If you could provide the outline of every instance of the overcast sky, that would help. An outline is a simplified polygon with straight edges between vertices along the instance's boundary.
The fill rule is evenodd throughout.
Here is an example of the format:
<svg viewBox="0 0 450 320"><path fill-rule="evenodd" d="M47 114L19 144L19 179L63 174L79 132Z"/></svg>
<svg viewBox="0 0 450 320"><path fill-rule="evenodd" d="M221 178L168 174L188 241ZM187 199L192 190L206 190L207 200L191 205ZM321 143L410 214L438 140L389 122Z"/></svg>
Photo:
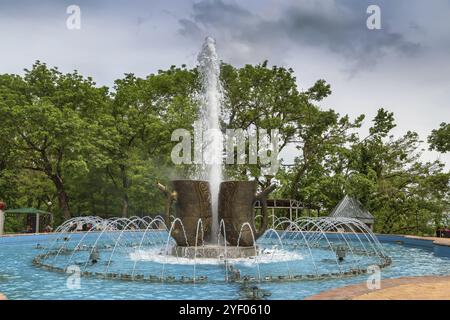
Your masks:
<svg viewBox="0 0 450 320"><path fill-rule="evenodd" d="M353 117L365 112L367 119L372 119L378 108L383 107L394 112L398 125L394 132L397 136L413 129L425 140L431 130L450 120L450 0L423 1L419 0L372 1L360 0L256 0L238 1L216 0L186 1L78 0L66 1L0 0L0 73L23 73L23 68L29 68L35 60L40 60L65 72L77 69L84 75L91 75L98 84L111 86L114 80L130 72L142 77L174 64L195 66L197 55L204 37L210 35L216 38L219 54L223 61L239 66L247 63L255 64L267 59L269 63L294 68L299 88L306 89L318 79L325 79L332 87L333 94L321 104L323 108L331 108ZM367 7L373 3L381 8L381 30L369 30L366 25ZM81 10L81 30L69 30L66 26L67 15L66 10L69 5L78 5ZM450 169L450 156L426 151L422 157L426 160L441 159ZM367 120L361 134L366 132L369 124Z"/></svg>

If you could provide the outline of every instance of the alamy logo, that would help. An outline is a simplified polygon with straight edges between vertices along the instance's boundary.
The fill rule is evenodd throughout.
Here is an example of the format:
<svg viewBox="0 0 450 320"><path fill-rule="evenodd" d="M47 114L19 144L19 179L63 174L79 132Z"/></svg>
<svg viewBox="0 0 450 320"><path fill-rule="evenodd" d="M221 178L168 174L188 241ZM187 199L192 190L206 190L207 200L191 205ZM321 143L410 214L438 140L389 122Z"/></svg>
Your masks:
<svg viewBox="0 0 450 320"><path fill-rule="evenodd" d="M369 5L366 11L368 15L369 13L370 15L366 21L367 28L370 30L380 30L381 28L381 10L379 6L377 5Z"/></svg>
<svg viewBox="0 0 450 320"><path fill-rule="evenodd" d="M72 30L77 30L81 29L81 10L79 6L77 5L71 5L67 7L66 12L69 16L66 21L66 25L67 29Z"/></svg>
<svg viewBox="0 0 450 320"><path fill-rule="evenodd" d="M67 268L66 273L69 274L69 275L66 282L66 286L69 290L70 289L76 290L81 289L81 271L78 265L72 265Z"/></svg>
<svg viewBox="0 0 450 320"><path fill-rule="evenodd" d="M171 137L171 141L179 141L172 150L171 154L171 158L174 164L204 164L208 165L223 164L225 159L225 164L258 164L258 160L264 175L275 175L279 168L279 161L278 157L280 142L279 131L275 129L269 131L265 129L252 130L234 129L227 129L225 135L219 129L213 129L203 130L200 122L194 122L194 138L192 142L192 133L186 129L178 129L174 130Z"/></svg>
<svg viewBox="0 0 450 320"><path fill-rule="evenodd" d="M381 287L381 270L379 266L375 265L372 265L367 267L367 272L369 276L366 282L367 288L370 290L380 289Z"/></svg>

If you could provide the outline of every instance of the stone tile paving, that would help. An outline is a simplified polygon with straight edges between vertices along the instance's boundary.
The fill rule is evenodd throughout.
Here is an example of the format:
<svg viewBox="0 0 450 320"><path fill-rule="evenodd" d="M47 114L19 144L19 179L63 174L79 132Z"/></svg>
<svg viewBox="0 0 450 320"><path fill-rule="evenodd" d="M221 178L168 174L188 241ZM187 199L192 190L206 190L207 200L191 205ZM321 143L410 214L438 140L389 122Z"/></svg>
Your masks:
<svg viewBox="0 0 450 320"><path fill-rule="evenodd" d="M425 276L421 277L407 277L381 280L381 289L369 290L365 282L360 284L347 286L335 289L308 297L306 300L435 300L450 300L450 276Z"/></svg>

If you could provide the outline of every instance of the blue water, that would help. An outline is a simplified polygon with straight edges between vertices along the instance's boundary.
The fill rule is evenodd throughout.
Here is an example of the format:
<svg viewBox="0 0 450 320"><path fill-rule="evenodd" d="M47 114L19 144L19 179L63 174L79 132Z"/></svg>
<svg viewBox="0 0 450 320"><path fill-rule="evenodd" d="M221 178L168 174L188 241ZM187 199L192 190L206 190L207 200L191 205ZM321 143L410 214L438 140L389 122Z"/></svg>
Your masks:
<svg viewBox="0 0 450 320"><path fill-rule="evenodd" d="M52 272L39 269L32 265L32 259L38 254L46 252L36 248L36 240L0 243L0 292L4 293L9 299L240 299L244 298L241 284L231 283L179 284L169 284L96 279L81 277L80 289L69 289L67 285L69 275ZM387 243L383 245L388 256L392 257L392 265L382 270L381 278L392 278L406 276L439 275L450 274L450 258L436 257L433 252L422 248L409 247L398 244ZM258 287L271 291L270 299L301 299L314 294L334 288L350 284L364 282L367 278L367 274L349 278L279 283L259 283ZM184 270L191 272L193 266L167 265L167 272L176 274ZM217 270L214 266L203 265L197 267L199 273ZM284 264L280 263L269 268L275 270L284 268ZM41 240L38 242L45 246L46 242ZM324 259L323 264L328 263Z"/></svg>

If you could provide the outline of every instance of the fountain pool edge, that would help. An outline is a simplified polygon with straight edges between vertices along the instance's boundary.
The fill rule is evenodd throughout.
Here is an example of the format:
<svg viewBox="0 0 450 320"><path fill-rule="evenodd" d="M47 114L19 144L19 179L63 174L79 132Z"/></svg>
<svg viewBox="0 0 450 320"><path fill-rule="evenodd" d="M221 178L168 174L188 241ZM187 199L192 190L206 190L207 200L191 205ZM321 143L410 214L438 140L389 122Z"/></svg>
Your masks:
<svg viewBox="0 0 450 320"><path fill-rule="evenodd" d="M438 257L450 257L450 238L424 237L419 236L403 235L375 234L379 241L383 243L397 243L402 245L422 248L427 249L431 251Z"/></svg>

